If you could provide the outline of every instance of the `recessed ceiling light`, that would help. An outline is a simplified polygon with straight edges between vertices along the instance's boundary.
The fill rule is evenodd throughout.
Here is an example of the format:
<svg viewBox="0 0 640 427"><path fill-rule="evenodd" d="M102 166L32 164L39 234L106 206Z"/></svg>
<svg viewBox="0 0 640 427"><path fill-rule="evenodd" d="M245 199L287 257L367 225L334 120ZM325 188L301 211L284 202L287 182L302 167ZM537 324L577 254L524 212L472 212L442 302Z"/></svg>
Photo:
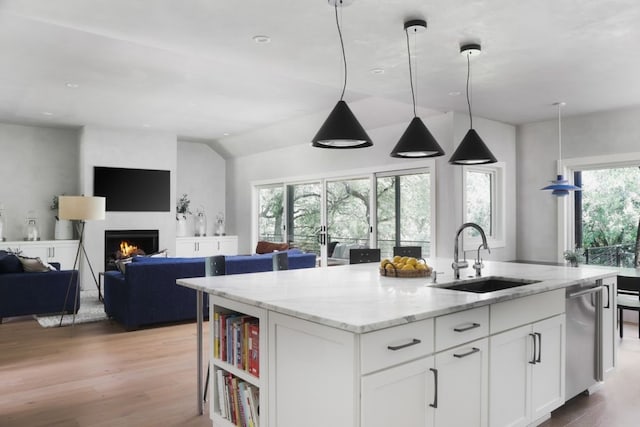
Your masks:
<svg viewBox="0 0 640 427"><path fill-rule="evenodd" d="M42 115L50 117L54 115L52 112L46 111L44 111L40 113L42 114Z"/></svg>
<svg viewBox="0 0 640 427"><path fill-rule="evenodd" d="M385 69L383 68L373 68L369 70L371 74L377 75L381 75L385 73Z"/></svg>
<svg viewBox="0 0 640 427"><path fill-rule="evenodd" d="M226 132L222 134L224 135L222 136L228 136L231 134L227 132Z"/></svg>
<svg viewBox="0 0 640 427"><path fill-rule="evenodd" d="M253 37L254 42L255 42L258 44L266 44L271 42L271 38L269 36L263 35L257 35Z"/></svg>
<svg viewBox="0 0 640 427"><path fill-rule="evenodd" d="M450 96L460 96L461 94L461 92L459 91L451 91L447 94Z"/></svg>
<svg viewBox="0 0 640 427"><path fill-rule="evenodd" d="M67 84L66 82L66 87L71 88L78 88L80 84L69 82Z"/></svg>

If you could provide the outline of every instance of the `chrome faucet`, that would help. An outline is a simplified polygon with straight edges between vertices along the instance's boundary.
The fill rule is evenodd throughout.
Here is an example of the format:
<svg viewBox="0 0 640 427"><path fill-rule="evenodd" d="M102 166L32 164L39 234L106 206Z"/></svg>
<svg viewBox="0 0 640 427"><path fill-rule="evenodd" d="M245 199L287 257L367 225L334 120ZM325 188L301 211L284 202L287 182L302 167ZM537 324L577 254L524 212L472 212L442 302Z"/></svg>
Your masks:
<svg viewBox="0 0 640 427"><path fill-rule="evenodd" d="M468 262L465 260L459 261L459 236L465 228L475 228L480 234L483 243L478 247L477 258L473 267L476 271L476 275L478 278L481 274L481 270L483 266L480 256L480 249L483 248L490 252L490 250L487 243L486 236L483 230L477 223L463 223L456 233L454 243L454 259L452 265L454 272L454 279L460 279L459 269L468 267Z"/></svg>

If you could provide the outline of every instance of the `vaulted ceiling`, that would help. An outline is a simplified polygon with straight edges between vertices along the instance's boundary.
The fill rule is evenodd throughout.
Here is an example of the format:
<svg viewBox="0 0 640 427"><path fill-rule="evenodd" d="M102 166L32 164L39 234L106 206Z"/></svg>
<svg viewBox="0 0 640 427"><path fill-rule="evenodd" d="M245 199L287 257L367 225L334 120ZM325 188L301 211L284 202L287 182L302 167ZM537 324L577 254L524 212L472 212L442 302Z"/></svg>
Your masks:
<svg viewBox="0 0 640 427"><path fill-rule="evenodd" d="M309 141L340 95L342 80L341 54L333 7L325 0L1 0L0 9L0 122L65 126L93 125L174 132L184 138L230 142L273 124L309 120ZM461 42L481 42L483 54L472 62L473 114L513 125L555 118L554 100L566 101L565 116L640 105L640 55L635 54L640 36L640 3L636 0L429 0L349 0L350 5L339 10L349 68L346 99L367 128L408 120L412 117L404 21L415 17L427 20L428 30L411 39L417 70L417 101L423 116L449 111L466 112L465 88L466 59L458 53ZM270 43L255 43L254 36L269 36Z"/></svg>

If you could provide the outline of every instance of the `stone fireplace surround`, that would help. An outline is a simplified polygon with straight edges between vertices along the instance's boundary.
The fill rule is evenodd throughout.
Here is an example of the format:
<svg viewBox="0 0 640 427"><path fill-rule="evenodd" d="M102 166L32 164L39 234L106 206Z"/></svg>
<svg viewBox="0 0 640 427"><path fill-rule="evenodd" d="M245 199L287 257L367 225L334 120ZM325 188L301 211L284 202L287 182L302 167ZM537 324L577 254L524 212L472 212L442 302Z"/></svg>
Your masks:
<svg viewBox="0 0 640 427"><path fill-rule="evenodd" d="M129 245L133 245L140 249L145 254L151 254L159 251L159 230L105 230L104 263L104 271L116 270L115 262L118 257L121 242L125 242Z"/></svg>

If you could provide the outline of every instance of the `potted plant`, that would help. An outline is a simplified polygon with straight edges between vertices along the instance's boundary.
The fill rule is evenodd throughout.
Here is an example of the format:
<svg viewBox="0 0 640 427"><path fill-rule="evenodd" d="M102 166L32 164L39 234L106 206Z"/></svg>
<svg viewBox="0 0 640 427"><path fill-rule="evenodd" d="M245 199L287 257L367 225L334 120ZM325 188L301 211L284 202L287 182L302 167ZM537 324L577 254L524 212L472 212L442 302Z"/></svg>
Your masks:
<svg viewBox="0 0 640 427"><path fill-rule="evenodd" d="M582 248L577 248L574 250L568 250L564 251L564 258L572 267L576 267L580 264L578 263L583 261L583 257L584 251Z"/></svg>
<svg viewBox="0 0 640 427"><path fill-rule="evenodd" d="M177 202L176 209L176 218L177 222L176 235L179 237L183 237L187 235L187 215L191 214L189 207L190 201L187 194L184 193Z"/></svg>
<svg viewBox="0 0 640 427"><path fill-rule="evenodd" d="M71 220L61 219L58 216L59 199L57 195L53 197L52 202L50 205L50 210L55 211L55 217L54 238L57 240L69 240L73 239L73 226ZM62 195L64 196L64 192Z"/></svg>

